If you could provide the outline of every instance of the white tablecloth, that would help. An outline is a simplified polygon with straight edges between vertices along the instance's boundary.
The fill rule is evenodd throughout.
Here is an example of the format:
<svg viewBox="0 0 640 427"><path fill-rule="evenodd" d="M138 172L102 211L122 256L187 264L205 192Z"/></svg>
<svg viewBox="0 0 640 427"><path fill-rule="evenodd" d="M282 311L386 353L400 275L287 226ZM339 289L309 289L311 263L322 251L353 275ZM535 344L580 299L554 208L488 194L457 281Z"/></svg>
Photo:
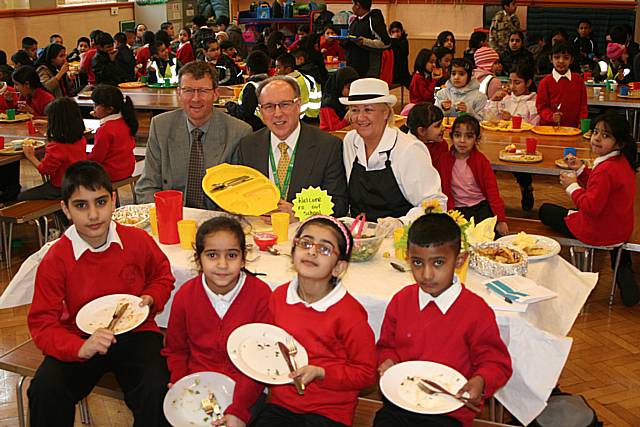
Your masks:
<svg viewBox="0 0 640 427"><path fill-rule="evenodd" d="M513 362L514 372L510 380L495 396L522 424L529 424L544 408L550 393L556 384L570 351L572 340L567 335L587 298L597 282L597 274L580 272L558 255L545 260L530 263L527 277L557 293L557 298L533 304L523 313L495 311L501 335L509 350ZM343 282L351 294L358 299L368 312L370 325L378 338L387 303L396 292L413 281L411 274L396 272L381 255L385 250L393 253L392 244L388 239L372 261L364 263L351 263ZM29 304L32 300L35 271L51 242L27 259L0 298L0 309ZM291 267L291 258L285 255L276 256L263 252L251 252L248 259L259 258L247 263L247 268L254 272L267 273L262 278L273 288L290 280L294 273ZM171 261L172 271L176 279L176 290L185 282L196 274L191 251L182 250L179 245L159 245ZM470 270L465 286L486 299L491 298L480 284L485 278ZM200 222L216 213L185 208L184 217ZM167 326L171 304L170 300L165 310L155 318L160 326ZM279 250L288 253L289 245L278 245ZM296 229L292 225L291 234Z"/></svg>

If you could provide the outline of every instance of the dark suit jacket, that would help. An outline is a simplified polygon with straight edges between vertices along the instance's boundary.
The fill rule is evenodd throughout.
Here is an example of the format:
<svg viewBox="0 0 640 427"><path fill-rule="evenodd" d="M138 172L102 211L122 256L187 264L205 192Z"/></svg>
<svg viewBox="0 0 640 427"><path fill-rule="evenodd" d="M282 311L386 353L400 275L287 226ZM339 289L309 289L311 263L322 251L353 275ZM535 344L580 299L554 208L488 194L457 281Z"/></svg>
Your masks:
<svg viewBox="0 0 640 427"><path fill-rule="evenodd" d="M347 184L342 155L342 141L338 138L317 128L301 122L301 127L296 154L292 171L287 201L291 202L302 189L312 186L319 187L327 192L332 198L334 205L334 216L338 217L346 214L348 206L347 199ZM269 168L270 132L268 128L264 128L240 140L235 157L237 164L248 166L258 170L269 178Z"/></svg>

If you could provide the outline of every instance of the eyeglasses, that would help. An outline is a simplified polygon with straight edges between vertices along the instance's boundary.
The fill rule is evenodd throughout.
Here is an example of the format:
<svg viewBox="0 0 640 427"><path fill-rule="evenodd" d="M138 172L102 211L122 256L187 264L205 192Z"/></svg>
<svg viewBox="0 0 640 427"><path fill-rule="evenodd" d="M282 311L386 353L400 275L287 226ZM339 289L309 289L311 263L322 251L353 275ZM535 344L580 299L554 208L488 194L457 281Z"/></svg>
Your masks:
<svg viewBox="0 0 640 427"><path fill-rule="evenodd" d="M292 243L297 247L308 251L313 247L315 247L318 254L325 256L330 256L335 253L335 254L339 254L337 252L331 244L319 242L315 242L308 238L295 238Z"/></svg>
<svg viewBox="0 0 640 427"><path fill-rule="evenodd" d="M199 94L203 96L207 96L213 93L215 89L211 88L197 88L183 87L179 89L183 95L191 97L197 94Z"/></svg>
<svg viewBox="0 0 640 427"><path fill-rule="evenodd" d="M295 98L292 100L288 100L277 103L273 103L261 104L259 106L261 110L265 113L273 113L276 111L276 107L279 107L282 111L287 112L291 111L293 109L294 105L298 100L300 98Z"/></svg>

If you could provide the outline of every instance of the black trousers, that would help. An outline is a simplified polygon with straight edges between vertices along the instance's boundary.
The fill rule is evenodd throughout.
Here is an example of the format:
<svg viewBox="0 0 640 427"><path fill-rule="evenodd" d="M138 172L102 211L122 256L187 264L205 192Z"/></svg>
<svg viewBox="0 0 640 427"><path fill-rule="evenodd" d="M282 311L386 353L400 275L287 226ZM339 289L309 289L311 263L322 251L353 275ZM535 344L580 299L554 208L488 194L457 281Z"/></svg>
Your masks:
<svg viewBox="0 0 640 427"><path fill-rule="evenodd" d="M31 188L20 193L17 198L19 201L32 200L44 199L51 200L62 199L60 188L54 186L49 182L45 182L44 184Z"/></svg>
<svg viewBox="0 0 640 427"><path fill-rule="evenodd" d="M266 404L262 411L250 425L250 427L346 427L346 425L332 420L326 417L316 414L311 413L305 414L298 414L290 411L280 406L273 404Z"/></svg>
<svg viewBox="0 0 640 427"><path fill-rule="evenodd" d="M462 423L456 419L445 415L431 415L419 414L407 411L394 405L387 400L383 398L383 407L376 413L373 425L373 427L462 427Z"/></svg>
<svg viewBox="0 0 640 427"><path fill-rule="evenodd" d="M169 373L165 358L160 355L164 340L160 333L148 331L134 333L126 333L116 337L117 343L113 344L106 355L97 354L85 362L66 362L47 356L36 372L28 390L30 422L32 427L65 427L74 425L75 404L90 393L100 378L107 372L113 371L124 393L124 399L134 416L134 427L170 427L163 414L163 402L169 380Z"/></svg>
<svg viewBox="0 0 640 427"><path fill-rule="evenodd" d="M20 162L13 162L6 165L0 166L0 188L0 202L6 203L15 200L21 188L20 183Z"/></svg>
<svg viewBox="0 0 640 427"><path fill-rule="evenodd" d="M495 216L487 200L483 200L483 201L473 206L467 207L455 207L455 209L462 213L467 220L469 220L474 217L475 224L477 224L485 219ZM501 235L497 234L497 237L501 237Z"/></svg>

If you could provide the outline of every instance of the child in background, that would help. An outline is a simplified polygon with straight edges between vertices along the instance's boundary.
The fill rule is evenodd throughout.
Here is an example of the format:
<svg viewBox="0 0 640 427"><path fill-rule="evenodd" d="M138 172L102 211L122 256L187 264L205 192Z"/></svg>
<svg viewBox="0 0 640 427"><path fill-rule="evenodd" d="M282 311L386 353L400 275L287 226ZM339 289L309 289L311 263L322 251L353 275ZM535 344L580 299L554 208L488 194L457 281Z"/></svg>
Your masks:
<svg viewBox="0 0 640 427"><path fill-rule="evenodd" d="M320 45L321 52L325 60L330 56L337 59L333 60L344 61L345 59L345 51L340 45L338 40L332 39L329 37L337 35L335 28L331 26L327 26L325 29Z"/></svg>
<svg viewBox="0 0 640 427"><path fill-rule="evenodd" d="M512 373L511 360L507 349L500 336L494 312L483 299L467 289L455 274L454 270L464 264L466 254L461 252L461 235L460 228L451 217L445 214L429 213L418 218L411 226L408 233L408 261L416 283L404 288L394 295L387 307L377 348L378 371L381 377L391 366L405 361L420 360L443 364L460 372L468 381L458 390L450 390L460 396L468 394L470 402L475 405L481 405L507 382ZM439 415L425 415L407 411L396 406L384 399L383 406L375 416L374 427L414 426L472 426L475 413L465 406L450 413Z"/></svg>
<svg viewBox="0 0 640 427"><path fill-rule="evenodd" d="M408 69L408 64L409 48L408 37L403 28L402 23L398 21L394 21L389 26L389 32L391 39L391 43L390 47L393 52L393 62L394 66L393 71L393 83L408 87L411 81L411 76Z"/></svg>
<svg viewBox="0 0 640 427"><path fill-rule="evenodd" d="M330 75L322 91L322 96L320 112L320 129L328 132L346 128L350 123L346 116L347 112L347 107L339 101L339 97L348 97L351 83L359 78L356 70L346 65Z"/></svg>
<svg viewBox="0 0 640 427"><path fill-rule="evenodd" d="M592 31L592 26L590 20L582 18L579 22L577 30L578 35L573 41L575 51L578 56L577 60L579 65L590 64L593 60L597 60L599 55L598 54L597 44L593 38Z"/></svg>
<svg viewBox="0 0 640 427"><path fill-rule="evenodd" d="M181 286L173 300L166 338L166 348L161 352L165 356L171 374L169 383L173 384L183 377L196 372L207 371L219 372L232 378L235 382L233 401L225 411L223 419L227 426L248 425L252 408L265 387L247 377L234 366L227 353L226 346L229 335L240 326L251 323L269 323L268 302L272 292L268 285L244 269L246 258L245 236L241 225L237 220L227 216L218 216L208 220L199 227L196 235L194 260L200 273Z"/></svg>
<svg viewBox="0 0 640 427"><path fill-rule="evenodd" d="M95 75L93 69L93 59L97 52L95 44L96 38L103 32L97 29L90 32L90 48L86 51L81 60L80 69L81 73L87 75L87 81L89 85L95 85Z"/></svg>
<svg viewBox="0 0 640 427"><path fill-rule="evenodd" d="M226 71L224 78L220 76L218 84L221 86L226 85L232 85L245 83L242 75L242 71L235 62L235 58L237 54L237 50L231 41L225 40L220 43L221 54L217 61L217 67L223 67Z"/></svg>
<svg viewBox="0 0 640 427"><path fill-rule="evenodd" d="M551 61L553 46L559 43L568 43L568 34L563 29L557 29L552 32L546 40L543 48L536 62L536 74L550 74L553 69L553 65ZM576 70L579 67L575 66Z"/></svg>
<svg viewBox="0 0 640 427"><path fill-rule="evenodd" d="M53 100L47 107L47 143L44 156L41 161L36 157L34 147L30 145L23 145L24 157L31 162L41 175L48 175L50 179L43 184L20 193L17 200L61 199L61 186L64 174L71 165L87 158L86 151L86 141L84 137L85 127L80 110L76 102L71 98L64 97Z"/></svg>
<svg viewBox="0 0 640 427"><path fill-rule="evenodd" d="M500 58L497 52L493 49L489 47L482 47L475 52L474 59L476 68L473 71L473 76L480 84L479 91L485 95L488 99L492 99L497 92L501 91L503 85L497 75L499 68Z"/></svg>
<svg viewBox="0 0 640 427"><path fill-rule="evenodd" d="M295 59L295 69L302 74L307 76L311 76L315 82L322 82L321 85L324 83L321 72L317 65L309 60L309 53L303 49L297 49L291 52Z"/></svg>
<svg viewBox="0 0 640 427"><path fill-rule="evenodd" d="M529 62L533 68L534 63L533 60L533 54L524 47L524 33L520 31L516 31L510 35L509 40L508 47L500 53L500 60L502 64L504 73L508 75L513 71L518 63L523 62Z"/></svg>
<svg viewBox="0 0 640 427"><path fill-rule="evenodd" d="M434 103L434 94L436 85L438 80L432 76L434 69L437 64L437 57L434 52L428 49L421 49L416 58L414 65L414 73L410 85L410 103L416 104L422 102Z"/></svg>
<svg viewBox="0 0 640 427"><path fill-rule="evenodd" d="M21 42L21 49L27 54L29 58L34 64L37 59L38 45L38 41L31 37L24 37ZM22 65L28 65L27 63Z"/></svg>
<svg viewBox="0 0 640 427"><path fill-rule="evenodd" d="M545 77L539 84L536 102L536 107L540 117L540 125L547 125L580 127L580 119L588 118L587 97L586 88L580 75L571 71L570 67L573 61L572 47L567 43L561 42L554 45L551 56L553 68L552 74Z"/></svg>
<svg viewBox="0 0 640 427"><path fill-rule="evenodd" d="M436 87L441 87L445 85L450 76L450 70L452 61L454 56L454 52L450 49L446 47L436 47L432 50L436 55L437 59L436 68L432 72L432 77L437 80Z"/></svg>
<svg viewBox="0 0 640 427"><path fill-rule="evenodd" d="M567 236L574 237L590 245L599 246L613 246L628 241L631 236L634 226L635 173L637 168L637 154L636 145L628 122L622 115L610 113L595 118L592 124L591 151L598 156L592 169L586 166L574 156L567 156L566 161L572 172L560 174L560 182L578 210L569 210L563 207L546 203L541 206L539 213L542 222ZM617 282L624 305L633 307L640 299L640 291L636 283L629 252L625 250L622 254L617 277ZM611 251L611 266L615 266L615 255L617 251Z"/></svg>
<svg viewBox="0 0 640 427"><path fill-rule="evenodd" d="M7 57L6 52L0 50L0 83L4 82L9 86L13 86L13 82L11 76L14 70L14 68L9 65L7 61Z"/></svg>
<svg viewBox="0 0 640 427"><path fill-rule="evenodd" d="M607 50L606 54L608 59L607 63L606 80L614 80L621 84L627 84L633 80L633 75L631 72L631 66L629 63L629 55L627 49L624 45L613 42L610 42L607 46Z"/></svg>
<svg viewBox="0 0 640 427"><path fill-rule="evenodd" d="M114 35L114 45L117 50L116 61L117 64L125 74L126 80L124 81L136 81L136 76L135 72L136 64L135 57L127 42L128 41L126 33L123 32L119 32Z"/></svg>
<svg viewBox="0 0 640 427"><path fill-rule="evenodd" d="M300 426L308 425L334 427L352 425L359 391L375 383L375 356L374 335L367 321L367 313L357 300L350 295L341 283L340 278L347 269L354 241L348 229L335 218L326 216L315 216L306 220L299 228L293 240L292 262L298 276L289 283L281 286L273 292L269 305L273 324L284 329L306 349L309 363L289 375L307 386L304 396L298 395L293 384L270 386L271 400L257 417L253 427Z"/></svg>
<svg viewBox="0 0 640 427"><path fill-rule="evenodd" d="M496 233L503 236L508 233L504 203L500 196L495 175L487 158L478 150L477 145L480 141L480 125L477 119L467 114L456 119L451 130L452 145L449 153L441 157L437 168L441 178L443 193L448 197L447 208L459 210L468 219L474 216L476 224L487 218L497 216Z"/></svg>
<svg viewBox="0 0 640 427"><path fill-rule="evenodd" d="M68 54L67 59L68 62L80 62L84 53L88 52L90 45L90 39L86 37L80 37L77 41L76 47Z"/></svg>
<svg viewBox="0 0 640 427"><path fill-rule="evenodd" d="M439 33L437 37L436 42L432 48L440 47L444 47L451 50L452 54L455 54L455 43L456 43L454 34L450 31L446 30Z"/></svg>
<svg viewBox="0 0 640 427"><path fill-rule="evenodd" d="M539 117L536 106L536 92L529 91L533 86L534 73L532 64L528 62L517 63L517 67L513 69L509 76L511 93L507 94L502 91L494 95L493 99L488 102L485 108L485 117L494 117L504 120L510 120L513 115L521 116L524 122L536 125L539 123Z"/></svg>
<svg viewBox="0 0 640 427"><path fill-rule="evenodd" d="M14 65L15 70L21 66L26 65L33 66L33 62L25 51L21 50L19 50L11 56L11 60Z"/></svg>
<svg viewBox="0 0 640 427"><path fill-rule="evenodd" d="M211 38L204 41L204 48L202 51L202 58L198 58L204 61L209 64L215 69L217 65L218 60L221 56L221 52L219 43L216 38ZM218 79L224 79L225 75L224 70L226 69L222 68L219 70L217 70L218 74Z"/></svg>
<svg viewBox="0 0 640 427"><path fill-rule="evenodd" d="M151 50L155 43L155 34L151 31L145 31L142 37L143 44L136 52L136 60L137 74L140 76L147 75L147 67L152 57L152 53Z"/></svg>
<svg viewBox="0 0 640 427"><path fill-rule="evenodd" d="M451 63L451 75L446 88L440 90L435 97L435 105L441 108L447 116L457 117L461 113L467 113L480 120L482 116L487 100L486 96L479 91L480 86L477 80L472 77L472 64L468 61L462 58L454 58Z"/></svg>
<svg viewBox="0 0 640 427"><path fill-rule="evenodd" d="M490 29L489 45L497 51L501 51L507 47L510 34L516 31L521 31L521 26L519 18L515 13L517 8L516 0L501 0L502 9L496 13L492 19Z"/></svg>
<svg viewBox="0 0 640 427"><path fill-rule="evenodd" d="M408 131L413 136L424 143L428 149L433 166L437 169L440 158L448 152L449 148L447 143L444 139L444 132L445 128L442 123L444 116L442 110L431 103L422 102L415 105L411 110L407 119L406 128L400 128L404 131Z"/></svg>
<svg viewBox="0 0 640 427"><path fill-rule="evenodd" d="M190 40L191 38L191 32L189 28L186 27L180 30L178 38L179 42L179 47L177 48L176 57L183 65L195 60L194 50Z"/></svg>
<svg viewBox="0 0 640 427"><path fill-rule="evenodd" d="M138 127L138 123L133 104L129 96L123 97L121 90L114 86L100 84L92 92L91 97L94 103L93 116L100 120L100 125L95 132L94 147L87 158L102 165L113 182L119 181L130 177L134 171L135 159L133 152L135 145L135 137Z"/></svg>
<svg viewBox="0 0 640 427"><path fill-rule="evenodd" d="M66 57L66 50L64 46L57 44L50 44L44 50L36 62L35 67L43 86L57 98L64 96L72 96L73 88L73 81L75 78L75 74L68 74L69 68Z"/></svg>
<svg viewBox="0 0 640 427"><path fill-rule="evenodd" d="M149 71L149 83L164 83L165 79L169 79L171 84L177 84L179 80L178 77L178 72L182 65L168 49L164 42L158 40L154 42L152 50L152 56L146 69Z"/></svg>
<svg viewBox="0 0 640 427"><path fill-rule="evenodd" d="M463 57L471 62L475 67L474 55L477 50L482 47L488 46L487 37L487 33L483 31L474 31L471 35L469 41L469 48L464 51Z"/></svg>
<svg viewBox="0 0 640 427"><path fill-rule="evenodd" d="M81 161L69 167L62 182L62 210L73 223L51 247L42 260L36 274L33 301L27 319L33 341L45 356L28 389L30 425L34 427L50 426L53 419L57 425L73 426L76 403L90 393L98 380L107 372L114 372L135 420L133 425L168 427L162 408L169 375L165 359L160 354L163 343L163 337L154 319L163 309L172 291L174 280L168 259L145 230L118 224L111 219L115 206L115 196L110 179L104 170L95 162ZM101 327L90 335L78 329L76 316L80 309L91 301L110 294L131 294L141 298L139 306L149 306L149 315L137 328L116 337L111 330ZM64 97L53 102L61 103Z"/></svg>
<svg viewBox="0 0 640 427"><path fill-rule="evenodd" d="M44 116L46 107L56 98L52 94L45 89L38 75L32 66L25 65L18 68L14 71L12 77L16 91L20 93L20 100L27 102L19 108L20 112L30 113L36 116Z"/></svg>
<svg viewBox="0 0 640 427"><path fill-rule="evenodd" d="M261 118L255 114L258 107L258 100L256 94L256 90L259 83L268 78L268 71L270 60L264 52L257 50L252 50L246 60L246 68L249 78L247 82L243 87L239 95L237 102L227 102L225 106L229 114L242 120L251 125L255 132L265 126Z"/></svg>
<svg viewBox="0 0 640 427"><path fill-rule="evenodd" d="M92 62L92 66L95 77L96 84L107 84L115 86L128 80L133 73L133 69L128 70L125 64L117 61L118 51L114 46L114 41L112 37L109 33L103 32L96 37L95 44L97 51ZM133 66L133 64L128 65Z"/></svg>

